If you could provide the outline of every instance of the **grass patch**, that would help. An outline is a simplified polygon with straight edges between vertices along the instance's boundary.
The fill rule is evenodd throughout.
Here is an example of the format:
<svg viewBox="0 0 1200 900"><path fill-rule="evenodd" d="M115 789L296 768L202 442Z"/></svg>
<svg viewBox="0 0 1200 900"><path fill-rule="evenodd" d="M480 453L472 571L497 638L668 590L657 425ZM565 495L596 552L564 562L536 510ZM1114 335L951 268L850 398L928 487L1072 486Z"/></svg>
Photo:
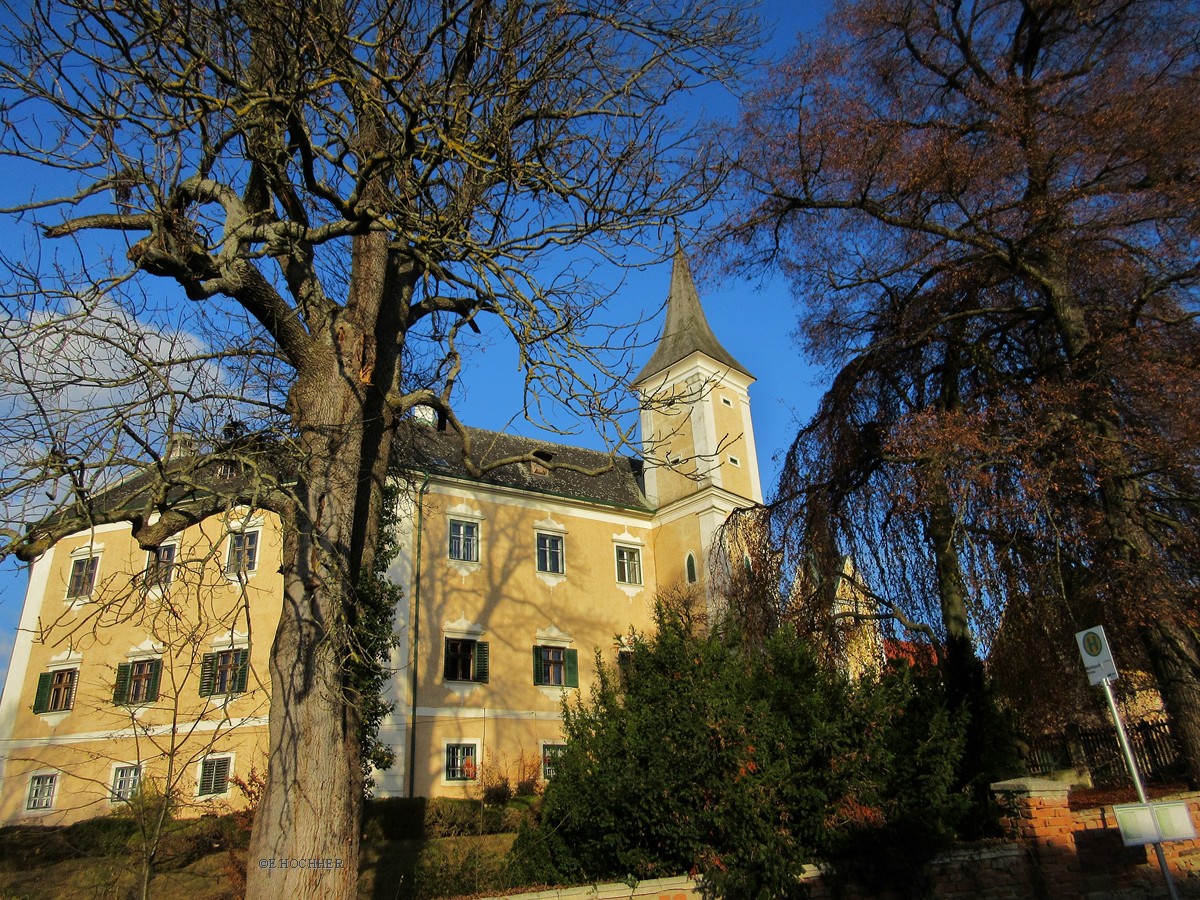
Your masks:
<svg viewBox="0 0 1200 900"><path fill-rule="evenodd" d="M506 889L506 855L515 837L514 833L492 835L437 838L430 840L368 841L362 845L359 900L425 900L491 892Z"/></svg>
<svg viewBox="0 0 1200 900"><path fill-rule="evenodd" d="M519 823L531 815L530 798L518 798L504 807L482 807L473 801L374 801L364 817L359 900L418 900L492 893L513 887L506 859ZM109 815L66 827L14 826L0 829L0 900L39 900L46 897L76 897L82 900L127 900L138 895L138 833L127 819ZM229 877L232 858L243 859L248 836L232 815L175 821L161 847L151 892L155 900L236 900L240 895L239 879ZM479 834L481 828L495 833Z"/></svg>

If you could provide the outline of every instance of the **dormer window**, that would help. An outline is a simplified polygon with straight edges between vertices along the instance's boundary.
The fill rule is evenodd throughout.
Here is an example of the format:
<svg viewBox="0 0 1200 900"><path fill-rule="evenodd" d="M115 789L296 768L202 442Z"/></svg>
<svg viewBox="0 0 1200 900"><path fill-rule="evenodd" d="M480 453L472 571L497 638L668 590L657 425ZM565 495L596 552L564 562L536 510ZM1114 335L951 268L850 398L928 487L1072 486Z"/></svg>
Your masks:
<svg viewBox="0 0 1200 900"><path fill-rule="evenodd" d="M550 452L545 450L538 450L533 453L535 459L530 461L530 469L532 475L539 476L548 476L551 471L549 467L554 455Z"/></svg>

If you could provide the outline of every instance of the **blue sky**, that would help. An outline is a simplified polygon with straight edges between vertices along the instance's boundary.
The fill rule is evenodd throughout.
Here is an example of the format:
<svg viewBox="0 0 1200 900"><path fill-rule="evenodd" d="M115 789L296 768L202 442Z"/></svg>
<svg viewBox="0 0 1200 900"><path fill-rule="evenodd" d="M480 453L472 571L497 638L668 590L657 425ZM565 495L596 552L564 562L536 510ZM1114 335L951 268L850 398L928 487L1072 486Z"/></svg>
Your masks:
<svg viewBox="0 0 1200 900"><path fill-rule="evenodd" d="M694 269L700 296L713 330L724 346L758 379L751 389L752 409L764 489L769 494L778 471L779 455L786 449L800 424L814 412L822 389L821 374L804 363L793 336L798 314L788 287L782 280L768 277L750 282L723 278L719 272L701 264ZM517 373L515 350L499 345L469 362L462 379L464 391L461 415L466 423L492 429L504 429L521 411L521 383ZM830 5L829 0L767 0L758 7L765 43L759 56L761 64L785 51L799 34L815 27ZM656 314L665 299L671 271L668 263L611 274L617 290L611 312L629 322ZM6 672L24 597L27 579L25 568L12 559L0 563L0 685ZM710 90L694 100L695 108L680 114L730 117L736 114L736 102L726 91ZM661 327L660 313L638 338L647 346L638 353L637 364L644 362ZM23 183L29 172L17 172L11 163L0 159L0 186ZM0 241L19 240L10 222L0 220Z"/></svg>

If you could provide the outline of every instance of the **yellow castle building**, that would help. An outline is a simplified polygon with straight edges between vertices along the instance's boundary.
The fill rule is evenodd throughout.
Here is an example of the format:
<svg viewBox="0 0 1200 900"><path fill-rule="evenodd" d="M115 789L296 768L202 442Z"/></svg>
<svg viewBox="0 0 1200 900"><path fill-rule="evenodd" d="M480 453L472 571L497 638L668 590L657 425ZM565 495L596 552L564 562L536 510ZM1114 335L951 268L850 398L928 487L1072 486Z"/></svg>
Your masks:
<svg viewBox="0 0 1200 900"><path fill-rule="evenodd" d="M577 471L604 469L610 457L598 451L470 429L471 454L479 463L526 456L476 479L464 467L459 436L415 417L403 431L400 535L388 575L403 589L386 700L393 706L378 735L395 752L395 765L374 775L376 796L472 796L491 772L551 778L561 735L561 702L594 681L596 656L613 665L631 628L649 630L658 589L689 583L704 591L714 539L733 510L763 501L747 390L754 378L723 348L710 330L682 251L676 251L662 337L634 383L640 399L644 459L622 458L598 476ZM105 525L61 540L34 563L0 705L0 821L59 824L106 813L154 792L170 791L185 811L196 813L244 803L239 784L265 765L269 684L267 658L281 606L281 535L272 514L244 507L193 525L151 554L139 548L127 524Z"/></svg>

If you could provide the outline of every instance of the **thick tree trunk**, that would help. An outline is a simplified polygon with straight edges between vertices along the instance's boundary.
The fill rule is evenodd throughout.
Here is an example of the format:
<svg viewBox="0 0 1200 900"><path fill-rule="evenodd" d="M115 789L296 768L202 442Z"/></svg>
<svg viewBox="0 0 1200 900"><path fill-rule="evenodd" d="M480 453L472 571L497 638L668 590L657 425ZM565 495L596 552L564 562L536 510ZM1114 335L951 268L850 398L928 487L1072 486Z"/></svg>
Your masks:
<svg viewBox="0 0 1200 900"><path fill-rule="evenodd" d="M1183 753L1187 779L1192 789L1200 789L1200 715L1200 657L1193 631L1168 615L1142 628L1141 635L1170 720L1172 734L1179 743ZM1191 714L1177 715L1178 710L1185 710Z"/></svg>
<svg viewBox="0 0 1200 900"><path fill-rule="evenodd" d="M312 478L302 486L300 521L284 523L285 585L281 617L272 648L270 667L271 690L267 781L255 820L248 861L247 898L350 898L356 894L362 795L360 723L343 664L349 648L347 610L353 605L354 585L344 557L350 542L355 502L354 477L347 483L345 476L356 473L358 458L344 445L323 451L346 460L344 466L311 460L309 468L342 469L342 478Z"/></svg>
<svg viewBox="0 0 1200 900"><path fill-rule="evenodd" d="M1120 620L1134 623L1155 676L1172 731L1183 753L1189 782L1193 788L1200 788L1200 647L1183 611L1164 604L1155 609L1155 599L1165 586L1157 582L1167 577L1164 565L1156 565L1154 541L1141 523L1140 511L1144 491L1125 451L1126 439L1111 399L1102 389L1091 392L1091 400L1080 413L1107 454L1100 477L1100 491L1108 544L1102 549L1111 569L1102 576L1116 584L1124 606L1119 612ZM1093 346L1084 310L1063 280L1048 291L1051 307L1076 378L1082 383L1097 382L1104 385L1102 365Z"/></svg>
<svg viewBox="0 0 1200 900"><path fill-rule="evenodd" d="M1188 780L1193 789L1200 788L1200 650L1194 633L1185 620L1183 611L1156 605L1155 600L1163 586L1156 584L1155 568L1151 564L1155 550L1151 537L1141 525L1137 514L1140 488L1128 465L1120 465L1102 483L1101 488L1111 541L1110 559L1123 572L1129 608L1123 611L1123 618L1134 623L1157 683L1170 723L1172 732L1182 751ZM1102 425L1102 435L1111 442L1120 436L1112 425Z"/></svg>
<svg viewBox="0 0 1200 900"><path fill-rule="evenodd" d="M301 456L294 521L284 523L284 593L281 617L271 654L271 692L267 781L255 821L248 858L247 899L356 898L363 787L360 705L346 668L358 624L357 589L373 568L396 413L388 407L387 394L397 384L402 323L412 295L416 272L390 259L385 235L371 234L355 239L350 295L344 312L330 323L321 349L301 372L290 396Z"/></svg>

